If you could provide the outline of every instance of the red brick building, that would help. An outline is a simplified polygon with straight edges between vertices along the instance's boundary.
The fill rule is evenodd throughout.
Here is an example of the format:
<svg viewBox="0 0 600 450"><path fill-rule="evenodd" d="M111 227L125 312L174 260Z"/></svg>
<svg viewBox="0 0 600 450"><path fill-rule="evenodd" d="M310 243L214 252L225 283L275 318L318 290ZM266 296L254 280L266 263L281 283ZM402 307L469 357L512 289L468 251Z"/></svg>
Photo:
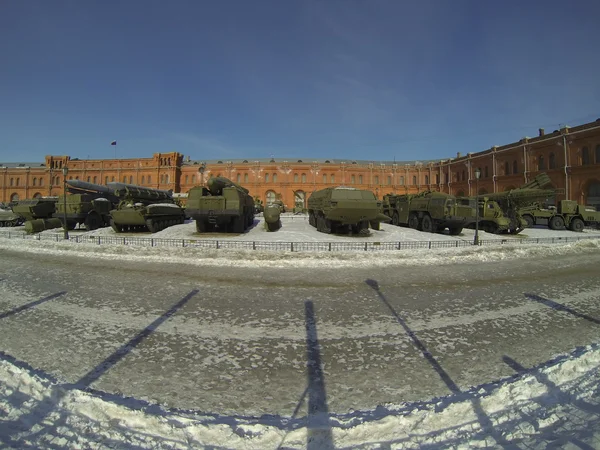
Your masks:
<svg viewBox="0 0 600 450"><path fill-rule="evenodd" d="M201 183L213 175L225 176L249 189L250 193L267 202L280 196L287 206L306 201L311 192L325 187L343 185L372 190L379 197L387 193L414 193L425 190L436 190L457 195L475 195L477 188L480 194L503 191L520 186L542 172L548 173L556 188L563 188L565 193L557 199L567 198L600 208L600 120L547 133L541 128L538 136L482 151L440 160L420 162L360 161L339 159L299 160L264 159L256 160L192 160L177 152L156 153L150 158L130 159L83 160L66 156L48 155L43 163L0 163L0 198L2 202L39 196L53 196L61 194L63 189L62 167L68 167L68 178L100 184L116 181L185 193L192 187ZM474 174L476 168L481 168L481 178L477 183ZM203 174L198 171L203 162L206 168Z"/></svg>

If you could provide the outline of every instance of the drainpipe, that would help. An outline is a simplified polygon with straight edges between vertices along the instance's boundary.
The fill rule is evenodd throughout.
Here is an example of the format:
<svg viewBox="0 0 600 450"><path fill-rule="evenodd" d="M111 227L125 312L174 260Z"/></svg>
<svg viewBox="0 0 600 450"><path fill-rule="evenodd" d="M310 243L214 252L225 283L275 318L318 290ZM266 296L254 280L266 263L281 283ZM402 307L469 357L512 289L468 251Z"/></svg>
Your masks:
<svg viewBox="0 0 600 450"><path fill-rule="evenodd" d="M567 135L563 134L563 139L564 157L565 163L564 167L565 179L565 196L566 200L570 200L569 183L568 168L569 170L568 161L568 152L566 136Z"/></svg>
<svg viewBox="0 0 600 450"><path fill-rule="evenodd" d="M496 166L496 146L495 148L494 146L492 155L493 159L493 165L492 163L493 169L493 179L494 193L498 192L497 191L497 185Z"/></svg>
<svg viewBox="0 0 600 450"><path fill-rule="evenodd" d="M527 183L528 181L528 176L527 178L528 170L528 162L527 158L526 145L523 145L523 150L524 170L524 183Z"/></svg>

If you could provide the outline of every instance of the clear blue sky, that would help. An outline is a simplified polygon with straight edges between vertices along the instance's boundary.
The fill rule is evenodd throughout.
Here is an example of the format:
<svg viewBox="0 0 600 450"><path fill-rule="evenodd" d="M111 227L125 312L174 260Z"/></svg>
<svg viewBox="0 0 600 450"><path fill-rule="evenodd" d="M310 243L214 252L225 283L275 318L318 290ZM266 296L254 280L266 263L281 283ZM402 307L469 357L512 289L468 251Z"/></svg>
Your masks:
<svg viewBox="0 0 600 450"><path fill-rule="evenodd" d="M223 1L7 0L0 3L0 162L41 161L46 154L69 154L73 157L109 158L115 155L109 141L117 140L118 157L148 157L154 152L177 150L196 159L279 158L341 158L387 160L436 159L489 148L537 134L538 126L551 131L563 124L578 124L600 118L600 61L598 48L600 1L480 1L322 0Z"/></svg>

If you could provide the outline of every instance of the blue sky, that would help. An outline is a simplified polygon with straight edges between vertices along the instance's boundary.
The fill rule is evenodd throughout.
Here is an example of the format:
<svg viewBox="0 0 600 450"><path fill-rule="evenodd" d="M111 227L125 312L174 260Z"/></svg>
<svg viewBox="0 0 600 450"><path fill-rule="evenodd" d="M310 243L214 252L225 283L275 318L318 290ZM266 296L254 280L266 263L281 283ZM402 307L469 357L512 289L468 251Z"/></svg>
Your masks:
<svg viewBox="0 0 600 450"><path fill-rule="evenodd" d="M46 154L66 154L81 158L111 158L115 153L109 142L116 139L118 157L147 157L156 152L176 150L195 159L277 158L343 158L377 160L419 160L444 158L537 135L538 126L551 131L563 124L577 125L600 117L600 61L597 43L600 12L600 1L421 1L345 0L201 1L31 0L0 2L0 162L41 161Z"/></svg>

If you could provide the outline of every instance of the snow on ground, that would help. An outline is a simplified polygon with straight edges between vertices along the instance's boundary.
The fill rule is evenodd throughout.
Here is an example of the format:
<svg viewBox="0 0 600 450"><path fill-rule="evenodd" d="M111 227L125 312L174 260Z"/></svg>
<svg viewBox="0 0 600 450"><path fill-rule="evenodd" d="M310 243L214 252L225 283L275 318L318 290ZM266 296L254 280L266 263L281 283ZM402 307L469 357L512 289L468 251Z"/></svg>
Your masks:
<svg viewBox="0 0 600 450"><path fill-rule="evenodd" d="M76 386L65 384L10 358L0 359L0 441L13 447L52 448L225 448L240 449L291 448L421 448L425 446L448 448L505 447L511 445L529 449L566 447L569 442L576 448L600 448L600 407L597 394L600 364L600 347L594 344L555 359L538 368L526 370L508 358L504 361L520 373L514 377L475 388L468 392L423 402L381 406L372 411L356 411L345 415L313 416L300 418L275 416L251 417L222 416L190 411L171 410L134 399L81 390Z"/></svg>

